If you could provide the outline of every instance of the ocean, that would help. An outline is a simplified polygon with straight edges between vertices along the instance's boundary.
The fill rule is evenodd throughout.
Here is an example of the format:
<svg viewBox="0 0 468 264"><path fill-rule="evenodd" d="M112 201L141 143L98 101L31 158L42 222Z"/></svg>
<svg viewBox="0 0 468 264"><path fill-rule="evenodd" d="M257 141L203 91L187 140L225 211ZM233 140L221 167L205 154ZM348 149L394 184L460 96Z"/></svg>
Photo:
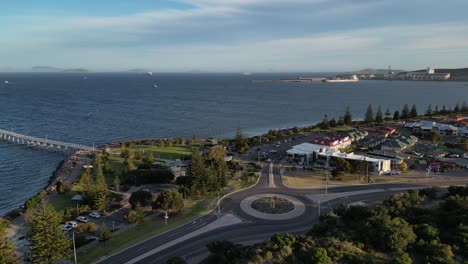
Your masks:
<svg viewBox="0 0 468 264"><path fill-rule="evenodd" d="M234 74L177 74L163 73L154 75L97 73L82 74L22 73L0 73L0 128L32 136L88 145L93 145L132 139L180 137L190 137L195 134L199 137L231 137L239 127L246 136L260 134L272 129L309 125L321 121L324 114L337 118L344 113L346 107L350 106L354 119L362 118L369 103L376 109L380 104L384 112L388 108L392 111L401 109L406 102L410 107L414 103L420 112L424 112L428 104L452 106L457 102L468 101L468 87L459 82L362 81L355 83L291 83L251 82L258 79L279 79L324 76L317 73L254 74L250 75ZM59 152L53 152L0 142L0 214L16 208L47 185L49 179L56 167L65 155Z"/></svg>

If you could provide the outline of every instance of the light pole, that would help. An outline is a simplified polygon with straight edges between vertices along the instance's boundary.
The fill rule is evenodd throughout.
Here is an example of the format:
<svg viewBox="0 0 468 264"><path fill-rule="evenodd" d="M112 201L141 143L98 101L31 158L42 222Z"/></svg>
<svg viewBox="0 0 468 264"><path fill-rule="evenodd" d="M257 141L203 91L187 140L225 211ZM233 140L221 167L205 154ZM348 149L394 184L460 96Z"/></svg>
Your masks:
<svg viewBox="0 0 468 264"><path fill-rule="evenodd" d="M165 215L164 216L165 220L165 224L167 225L168 217L169 219L168 213L169 212L165 211Z"/></svg>
<svg viewBox="0 0 468 264"><path fill-rule="evenodd" d="M74 258L74 263L77 264L77 256L76 252L75 239L74 230L72 234L73 242Z"/></svg>
<svg viewBox="0 0 468 264"><path fill-rule="evenodd" d="M218 213L218 218L220 214L221 209L220 211L220 202L219 191L217 193L218 197L217 201L218 200L217 204L219 205L217 207L218 211L217 209Z"/></svg>
<svg viewBox="0 0 468 264"><path fill-rule="evenodd" d="M321 201L319 198L318 209L318 216L320 219L321 213Z"/></svg>

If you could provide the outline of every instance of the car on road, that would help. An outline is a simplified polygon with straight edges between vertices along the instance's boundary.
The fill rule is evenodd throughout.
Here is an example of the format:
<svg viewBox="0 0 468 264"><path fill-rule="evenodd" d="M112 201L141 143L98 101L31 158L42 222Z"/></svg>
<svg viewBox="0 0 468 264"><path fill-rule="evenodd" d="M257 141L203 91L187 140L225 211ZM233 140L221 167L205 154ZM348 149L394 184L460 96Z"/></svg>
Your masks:
<svg viewBox="0 0 468 264"><path fill-rule="evenodd" d="M78 225L79 224L75 221L69 221L65 224L71 226L72 228L76 228Z"/></svg>
<svg viewBox="0 0 468 264"><path fill-rule="evenodd" d="M89 222L89 219L87 217L83 216L78 216L77 219L79 221L85 223Z"/></svg>
<svg viewBox="0 0 468 264"><path fill-rule="evenodd" d="M101 215L97 212L92 212L88 215L91 217L96 219L101 217Z"/></svg>
<svg viewBox="0 0 468 264"><path fill-rule="evenodd" d="M69 231L73 229L73 227L72 226L68 224L64 224L62 227L62 230L65 231Z"/></svg>

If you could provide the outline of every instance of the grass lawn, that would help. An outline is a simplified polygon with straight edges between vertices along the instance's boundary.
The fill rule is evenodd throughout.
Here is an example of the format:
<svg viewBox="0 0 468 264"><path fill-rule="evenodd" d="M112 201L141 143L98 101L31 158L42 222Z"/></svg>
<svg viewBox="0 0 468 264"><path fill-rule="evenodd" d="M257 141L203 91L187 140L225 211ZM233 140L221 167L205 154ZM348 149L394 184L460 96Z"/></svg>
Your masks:
<svg viewBox="0 0 468 264"><path fill-rule="evenodd" d="M294 171L286 171L282 177L282 180L284 184L295 187L319 187L325 185L325 172L321 170L307 171L299 170ZM328 182L329 185L338 185L361 184L366 183L365 179L366 175L364 174L341 174L340 176L341 180L331 180L331 176L332 175L328 174L329 179ZM386 175L375 175L369 174L370 179L376 183L381 183L400 182L412 180L416 180L418 178L409 176L405 173L406 174L388 176Z"/></svg>
<svg viewBox="0 0 468 264"><path fill-rule="evenodd" d="M348 126L341 126L343 127L338 127L326 129L322 129L318 127L315 128L311 131L316 132L344 132L349 131L355 129L355 128Z"/></svg>
<svg viewBox="0 0 468 264"><path fill-rule="evenodd" d="M79 263L92 263L104 256L108 256L137 243L189 222L207 213L215 207L217 202L217 194L198 200L196 200L186 204L184 208L180 213L169 218L168 225L164 225L164 219L157 215L153 215L147 218L145 222L139 225L124 231L112 238L104 244L99 242L95 244L90 248L85 251L78 252L78 257ZM231 181L227 187L219 194L221 195L251 186L256 182L254 181L249 182L235 181Z"/></svg>
<svg viewBox="0 0 468 264"><path fill-rule="evenodd" d="M78 194L78 192L74 190L71 191L63 194L58 195L53 199L51 201L52 206L53 206L56 211L62 211L70 207L72 207L72 202L71 198L77 194Z"/></svg>

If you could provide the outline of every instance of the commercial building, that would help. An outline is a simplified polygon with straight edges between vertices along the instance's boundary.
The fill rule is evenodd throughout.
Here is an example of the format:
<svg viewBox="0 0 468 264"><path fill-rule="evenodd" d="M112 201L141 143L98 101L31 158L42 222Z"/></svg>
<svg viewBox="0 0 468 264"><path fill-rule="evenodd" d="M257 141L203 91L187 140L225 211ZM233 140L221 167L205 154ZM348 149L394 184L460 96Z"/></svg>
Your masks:
<svg viewBox="0 0 468 264"><path fill-rule="evenodd" d="M317 145L325 146L333 150L337 150L341 148L345 148L351 145L352 141L352 140L349 136L345 135L329 135L313 140L313 143Z"/></svg>
<svg viewBox="0 0 468 264"><path fill-rule="evenodd" d="M434 69L431 66L424 71L418 71L402 72L391 76L392 79L411 80L425 80L429 81L438 80L447 80L451 77L450 73L436 73Z"/></svg>
<svg viewBox="0 0 468 264"><path fill-rule="evenodd" d="M331 158L341 158L349 161L350 162L366 162L368 165L368 169L369 173L374 173L381 174L392 170L391 163L391 159L377 158L361 155L351 153L347 153L335 152L328 151L324 152L317 153L317 160L325 161L328 165L330 162Z"/></svg>

